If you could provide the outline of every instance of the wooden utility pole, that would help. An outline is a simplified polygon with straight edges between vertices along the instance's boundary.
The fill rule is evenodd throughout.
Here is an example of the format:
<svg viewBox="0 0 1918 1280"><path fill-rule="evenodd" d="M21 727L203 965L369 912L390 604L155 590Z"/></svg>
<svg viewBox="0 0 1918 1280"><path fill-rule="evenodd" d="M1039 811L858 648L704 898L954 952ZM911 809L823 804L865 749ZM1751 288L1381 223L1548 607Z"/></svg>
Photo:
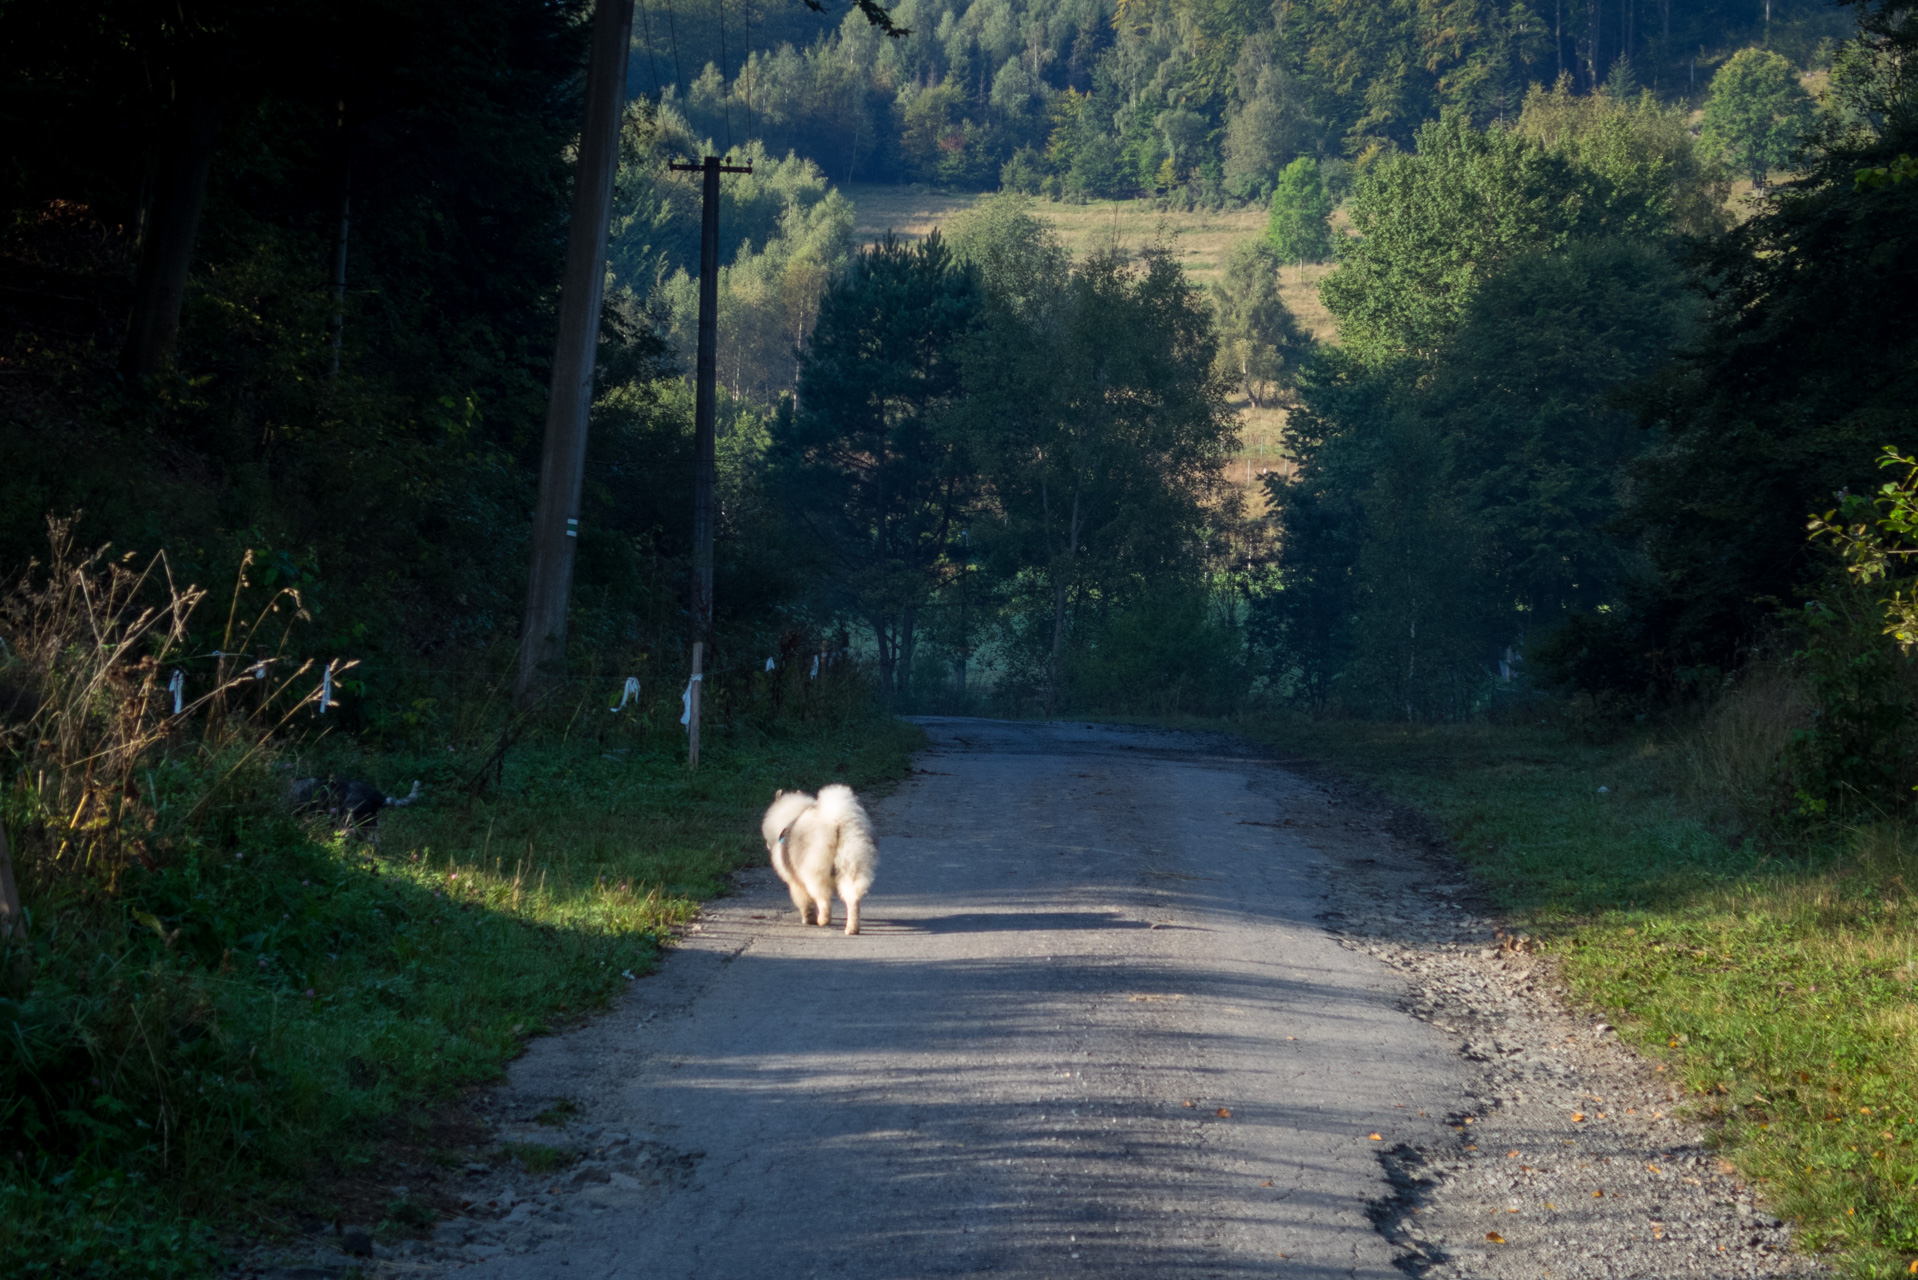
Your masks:
<svg viewBox="0 0 1918 1280"><path fill-rule="evenodd" d="M671 162L670 169L703 174L700 282L696 368L692 610L693 676L689 709L689 765L697 768L701 687L703 683L702 659L712 636L715 505L717 296L719 265L719 180L721 173L752 173L751 166L724 165L718 157L708 156L700 164Z"/></svg>
<svg viewBox="0 0 1918 1280"><path fill-rule="evenodd" d="M556 675L564 666L565 640L606 263L613 186L617 167L635 0L598 0L594 19L583 126L575 182L537 504L534 519L528 593L521 636L515 698L523 706L532 699L542 675Z"/></svg>

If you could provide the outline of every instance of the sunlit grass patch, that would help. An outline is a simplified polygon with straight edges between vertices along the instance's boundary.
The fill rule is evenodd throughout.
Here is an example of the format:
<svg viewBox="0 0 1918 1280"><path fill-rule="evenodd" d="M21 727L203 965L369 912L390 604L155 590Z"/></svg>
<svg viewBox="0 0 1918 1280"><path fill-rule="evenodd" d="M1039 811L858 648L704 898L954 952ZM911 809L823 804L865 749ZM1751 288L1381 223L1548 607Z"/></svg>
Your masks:
<svg viewBox="0 0 1918 1280"><path fill-rule="evenodd" d="M381 1162L394 1143L431 1143L438 1108L498 1075L530 1038L603 1008L656 960L662 944L742 865L764 857L755 822L772 789L842 780L866 789L900 775L921 734L861 700L771 729L714 725L701 771L688 773L677 724L625 732L619 744L558 735L521 744L478 795L465 785L479 763L469 751L422 756L332 754L306 764L346 776L423 778L425 802L385 812L378 844L294 820L278 803L285 773L261 766L230 788L207 836L150 871L134 867L107 893L30 879L25 886L35 922L36 982L27 1000L0 1000L0 1069L45 1095L0 1097L0 1275L56 1258L72 1273L204 1276L217 1266L213 1228L269 1231L286 1216L343 1214L341 1196L394 1230L417 1230L429 1205L392 1206Z"/></svg>
<svg viewBox="0 0 1918 1280"><path fill-rule="evenodd" d="M1644 738L1609 744L1584 743L1552 728L1299 723L1265 728L1289 747L1374 780L1387 794L1440 820L1481 887L1561 958L1564 974L1577 996L1606 1011L1625 1039L1656 1060L1691 1097L1696 1115L1713 1123L1724 1154L1761 1185L1773 1209L1794 1222L1805 1247L1836 1252L1849 1274L1903 1276L1918 1254L1918 835L1897 825L1745 836L1706 817L1751 810L1745 798L1717 805L1699 777L1732 776L1747 790L1764 770L1737 744ZM1784 707L1760 726L1775 744L1792 710ZM1756 732L1740 720L1726 732Z"/></svg>

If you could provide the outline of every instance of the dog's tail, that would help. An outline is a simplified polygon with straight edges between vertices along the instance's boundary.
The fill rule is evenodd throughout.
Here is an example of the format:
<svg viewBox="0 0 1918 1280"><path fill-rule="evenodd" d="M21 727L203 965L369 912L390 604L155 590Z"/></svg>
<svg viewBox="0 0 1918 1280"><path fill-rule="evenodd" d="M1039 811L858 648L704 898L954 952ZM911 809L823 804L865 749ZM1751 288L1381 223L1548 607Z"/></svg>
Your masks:
<svg viewBox="0 0 1918 1280"><path fill-rule="evenodd" d="M421 783L416 778L408 795L402 798L388 796L384 797L385 805L391 807L405 807L414 804L420 799Z"/></svg>
<svg viewBox="0 0 1918 1280"><path fill-rule="evenodd" d="M852 790L844 785L834 784L821 789L816 800L816 813L835 834L833 868L842 897L852 901L863 897L871 886L878 863L878 854L868 815Z"/></svg>

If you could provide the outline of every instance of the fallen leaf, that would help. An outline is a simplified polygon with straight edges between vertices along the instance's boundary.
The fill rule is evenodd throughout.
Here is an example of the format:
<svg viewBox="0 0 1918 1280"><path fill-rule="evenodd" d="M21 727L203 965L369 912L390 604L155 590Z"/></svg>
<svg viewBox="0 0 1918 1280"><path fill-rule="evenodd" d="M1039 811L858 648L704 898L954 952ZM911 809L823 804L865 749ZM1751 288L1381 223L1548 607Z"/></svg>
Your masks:
<svg viewBox="0 0 1918 1280"><path fill-rule="evenodd" d="M1658 1166L1648 1163L1646 1167L1650 1171L1654 1173L1662 1173Z"/></svg>
<svg viewBox="0 0 1918 1280"><path fill-rule="evenodd" d="M1515 1149L1507 1153L1507 1158L1517 1158L1521 1153Z"/></svg>
<svg viewBox="0 0 1918 1280"><path fill-rule="evenodd" d="M1190 1100L1186 1100L1183 1104L1186 1108L1191 1108L1195 1106L1194 1102Z"/></svg>
<svg viewBox="0 0 1918 1280"><path fill-rule="evenodd" d="M1555 1210L1556 1206L1550 1202L1546 1202L1544 1207L1550 1210Z"/></svg>
<svg viewBox="0 0 1918 1280"><path fill-rule="evenodd" d="M1491 1243L1502 1244L1506 1242L1504 1237L1496 1231L1486 1232L1486 1240Z"/></svg>
<svg viewBox="0 0 1918 1280"><path fill-rule="evenodd" d="M1231 1118L1231 1113L1229 1109L1221 1107L1217 1111L1217 1116L1220 1118Z"/></svg>
<svg viewBox="0 0 1918 1280"><path fill-rule="evenodd" d="M1585 1114L1582 1112L1571 1112L1571 1118L1573 1122L1582 1122L1585 1118Z"/></svg>
<svg viewBox="0 0 1918 1280"><path fill-rule="evenodd" d="M1370 1141L1381 1141L1382 1137L1380 1133L1375 1132L1368 1135Z"/></svg>
<svg viewBox="0 0 1918 1280"><path fill-rule="evenodd" d="M1602 1198L1605 1193L1601 1190L1595 1190L1592 1194L1593 1198Z"/></svg>
<svg viewBox="0 0 1918 1280"><path fill-rule="evenodd" d="M1272 1180L1267 1180L1259 1184L1263 1187L1271 1188L1274 1184Z"/></svg>

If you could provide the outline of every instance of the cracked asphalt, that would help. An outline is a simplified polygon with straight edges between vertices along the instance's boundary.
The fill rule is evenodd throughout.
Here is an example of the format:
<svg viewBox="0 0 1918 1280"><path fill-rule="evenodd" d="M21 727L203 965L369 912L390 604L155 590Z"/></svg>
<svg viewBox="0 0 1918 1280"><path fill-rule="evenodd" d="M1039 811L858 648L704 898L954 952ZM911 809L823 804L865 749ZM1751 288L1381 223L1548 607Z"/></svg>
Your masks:
<svg viewBox="0 0 1918 1280"><path fill-rule="evenodd" d="M930 743L909 783L873 806L883 857L861 936L800 926L769 870L747 875L741 893L714 905L655 976L638 982L616 1015L532 1047L497 1100L502 1139L556 1140L529 1118L559 1097L582 1108L567 1137L587 1160L553 1186L482 1191L519 1229L476 1233L452 1261L469 1277L907 1278L976 1274L1006 1277L1400 1277L1399 1250L1373 1224L1396 1194L1385 1153L1445 1142L1470 1076L1450 1037L1406 1012L1405 978L1326 933L1326 864L1285 821L1290 776L1216 741L1119 727L929 718ZM457 1222L440 1228L443 1248L466 1241Z"/></svg>

